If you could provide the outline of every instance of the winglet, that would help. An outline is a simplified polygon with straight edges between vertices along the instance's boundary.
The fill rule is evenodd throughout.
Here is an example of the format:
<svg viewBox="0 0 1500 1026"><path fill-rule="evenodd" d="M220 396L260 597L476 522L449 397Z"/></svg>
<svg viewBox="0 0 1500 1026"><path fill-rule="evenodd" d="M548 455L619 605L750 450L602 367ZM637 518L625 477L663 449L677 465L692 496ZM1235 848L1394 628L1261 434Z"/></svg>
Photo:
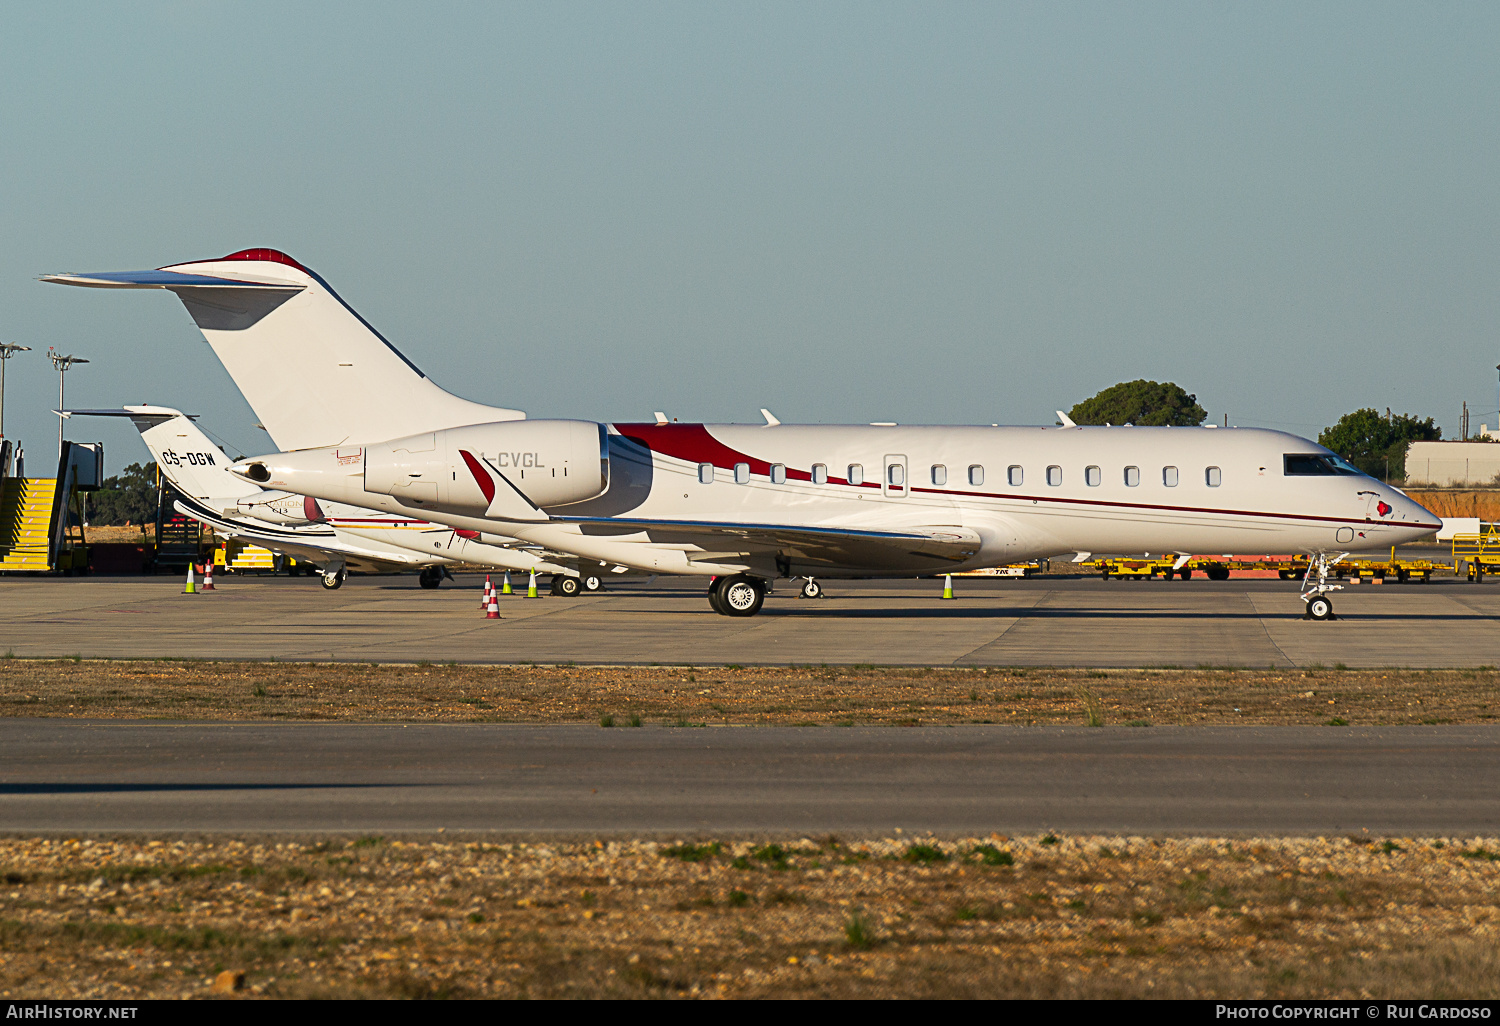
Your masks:
<svg viewBox="0 0 1500 1026"><path fill-rule="evenodd" d="M761 408L760 411L767 422L767 426L778 426L782 423L766 408Z"/></svg>
<svg viewBox="0 0 1500 1026"><path fill-rule="evenodd" d="M1060 410L1056 411L1060 426L1067 428L1075 428L1078 426L1067 414Z"/></svg>

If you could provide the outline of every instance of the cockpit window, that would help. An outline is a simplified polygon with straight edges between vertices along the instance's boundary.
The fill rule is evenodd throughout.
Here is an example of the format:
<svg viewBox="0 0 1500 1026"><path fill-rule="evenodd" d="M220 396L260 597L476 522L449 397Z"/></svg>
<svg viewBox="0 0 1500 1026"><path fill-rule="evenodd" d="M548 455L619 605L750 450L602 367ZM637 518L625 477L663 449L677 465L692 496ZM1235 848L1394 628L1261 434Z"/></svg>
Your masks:
<svg viewBox="0 0 1500 1026"><path fill-rule="evenodd" d="M1309 476L1360 475L1361 471L1336 455L1326 454L1284 454L1284 472L1286 476Z"/></svg>

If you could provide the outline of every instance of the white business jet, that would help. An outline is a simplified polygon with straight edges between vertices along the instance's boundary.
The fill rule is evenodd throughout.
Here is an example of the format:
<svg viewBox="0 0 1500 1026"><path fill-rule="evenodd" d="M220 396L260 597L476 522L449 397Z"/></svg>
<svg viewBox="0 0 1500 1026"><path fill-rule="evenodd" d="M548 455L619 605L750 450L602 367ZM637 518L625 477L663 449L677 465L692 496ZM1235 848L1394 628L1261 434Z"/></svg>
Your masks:
<svg viewBox="0 0 1500 1026"><path fill-rule="evenodd" d="M324 588L340 588L349 568L380 571L421 567L419 582L423 588L438 588L446 566L468 563L557 575L579 583L569 595L584 586L575 572L550 562L535 552L483 543L477 532L460 531L430 522L263 488L229 471L233 462L188 416L175 409L155 406L134 406L115 409L64 411L61 416L127 417L133 422L160 470L179 495L173 505L179 512L214 528L222 534L241 538L279 554L289 554L320 567Z"/></svg>
<svg viewBox="0 0 1500 1026"><path fill-rule="evenodd" d="M233 469L252 483L478 531L645 571L709 576L709 604L725 616L754 616L773 577L903 577L977 569L1070 552L1254 552L1306 552L1314 559L1301 596L1315 619L1332 618L1328 567L1342 552L1401 544L1430 535L1441 527L1437 516L1307 439L1261 429L1086 427L942 427L785 425L723 425L525 420L523 412L465 401L431 382L337 296L320 277L280 251L256 248L213 260L144 271L49 275L43 280L91 287L168 289L177 294L266 427L286 451L238 462ZM299 382L321 383L309 397Z"/></svg>

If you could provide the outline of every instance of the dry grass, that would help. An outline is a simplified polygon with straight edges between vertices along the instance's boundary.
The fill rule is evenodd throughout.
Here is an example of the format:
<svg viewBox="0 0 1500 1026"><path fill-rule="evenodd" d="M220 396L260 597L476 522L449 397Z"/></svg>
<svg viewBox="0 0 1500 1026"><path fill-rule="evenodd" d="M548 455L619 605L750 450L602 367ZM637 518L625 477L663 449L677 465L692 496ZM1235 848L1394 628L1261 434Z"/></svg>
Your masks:
<svg viewBox="0 0 1500 1026"><path fill-rule="evenodd" d="M599 723L606 714L622 725L632 714L649 721L754 724L1085 724L1323 724L1339 720L1358 725L1493 722L1500 711L1500 674L1491 669L1431 671L1365 670L1039 670L836 667L805 668L390 665L183 661L124 661L0 659L0 716L177 719L316 719L349 721Z"/></svg>
<svg viewBox="0 0 1500 1026"><path fill-rule="evenodd" d="M0 997L161 998L203 995L215 973L245 971L248 995L272 997L1413 997L1500 997L1497 839L1162 840L1052 836L1015 838L737 841L660 845L650 842L488 843L342 838L317 840L0 839Z"/></svg>

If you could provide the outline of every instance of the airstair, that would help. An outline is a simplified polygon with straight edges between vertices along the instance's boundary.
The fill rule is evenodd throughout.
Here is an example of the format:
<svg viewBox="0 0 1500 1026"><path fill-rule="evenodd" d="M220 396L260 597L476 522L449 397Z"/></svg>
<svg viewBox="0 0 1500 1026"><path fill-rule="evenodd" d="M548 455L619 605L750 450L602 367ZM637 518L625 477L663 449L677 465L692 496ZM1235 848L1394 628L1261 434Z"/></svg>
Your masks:
<svg viewBox="0 0 1500 1026"><path fill-rule="evenodd" d="M34 479L7 477L0 480L0 556L0 571L49 572L52 568L53 552L52 545L57 479Z"/></svg>
<svg viewBox="0 0 1500 1026"><path fill-rule="evenodd" d="M227 541L223 549L224 557L222 565L228 570L234 572L274 572L276 568L276 556L271 550L235 538Z"/></svg>
<svg viewBox="0 0 1500 1026"><path fill-rule="evenodd" d="M56 478L30 478L10 475L9 446L0 463L0 506L0 572L67 573L87 567L87 556L80 537L76 546L68 531L69 512L76 492L96 490L102 482L103 444L64 442Z"/></svg>

